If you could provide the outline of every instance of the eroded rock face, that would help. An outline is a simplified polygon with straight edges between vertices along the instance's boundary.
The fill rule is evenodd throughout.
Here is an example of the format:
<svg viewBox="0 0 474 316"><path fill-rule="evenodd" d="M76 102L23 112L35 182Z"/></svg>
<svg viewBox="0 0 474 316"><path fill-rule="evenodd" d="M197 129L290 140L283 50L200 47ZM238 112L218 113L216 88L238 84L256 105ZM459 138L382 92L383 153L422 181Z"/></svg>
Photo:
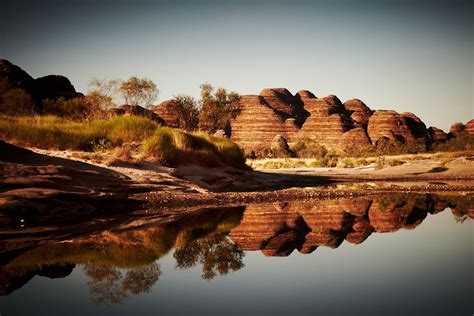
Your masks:
<svg viewBox="0 0 474 316"><path fill-rule="evenodd" d="M297 92L295 96L296 97L300 99L303 98L316 98L316 97L311 91L307 90L301 90Z"/></svg>
<svg viewBox="0 0 474 316"><path fill-rule="evenodd" d="M301 128L298 132L295 138L303 138L312 140L326 146L327 148L337 150L339 149L339 140L346 131L350 130L353 126L351 119L347 115L345 110L338 98L333 96L331 96L324 98L302 98L305 109L309 112L309 116L306 120Z"/></svg>
<svg viewBox="0 0 474 316"><path fill-rule="evenodd" d="M474 135L474 119L471 119L470 121L466 123L464 130L467 133L471 135Z"/></svg>
<svg viewBox="0 0 474 316"><path fill-rule="evenodd" d="M426 143L429 139L429 137L426 126L421 120L421 119L414 114L410 112L405 112L401 113L401 115L404 119L410 131L413 136L417 141L424 142Z"/></svg>
<svg viewBox="0 0 474 316"><path fill-rule="evenodd" d="M465 129L465 127L463 123L458 122L458 123L453 124L450 129L449 136L454 137L456 137L463 133L463 132Z"/></svg>
<svg viewBox="0 0 474 316"><path fill-rule="evenodd" d="M167 100L162 102L158 105L153 108L152 111L156 114L163 119L167 126L173 127L175 128L179 127L179 120L177 116L174 111L171 110L176 106L176 101L172 99L171 100Z"/></svg>
<svg viewBox="0 0 474 316"><path fill-rule="evenodd" d="M254 95L242 96L239 105L239 114L231 123L231 130L230 137L242 146L246 152L256 151L262 148L270 148L272 141L276 135L280 135L286 139L290 145L302 140L316 142L330 150L338 152L347 152L347 150L376 143L379 139L384 138L402 143L413 143L419 145L427 145L435 141L442 141L443 135L441 131L433 129L429 132L422 120L413 113L407 112L401 114L394 111L383 110L373 111L362 101L358 99L352 99L342 103L336 95L319 98L307 90L301 90L294 96L285 88L274 89L263 89L259 96ZM473 122L470 129L474 131Z"/></svg>
<svg viewBox="0 0 474 316"><path fill-rule="evenodd" d="M442 130L438 128L434 127L430 126L427 131L429 136L433 142L444 142L448 139L448 135Z"/></svg>
<svg viewBox="0 0 474 316"><path fill-rule="evenodd" d="M365 128L367 127L368 121L373 112L370 108L365 105L365 103L358 99L352 99L347 101L343 104L345 109L349 112L350 112L351 118L355 124L359 125Z"/></svg>
<svg viewBox="0 0 474 316"><path fill-rule="evenodd" d="M253 150L262 147L269 147L272 141L276 135L281 135L287 139L298 131L295 123L295 119L289 119L289 114L281 115L282 112L277 110L269 105L267 100L262 96L248 95L241 97L238 107L240 114L231 122L231 139L237 142L247 150ZM286 110L291 113L291 109L287 105Z"/></svg>
<svg viewBox="0 0 474 316"><path fill-rule="evenodd" d="M274 88L270 89L263 89L260 94L261 99L263 104L271 108L276 114L280 116L282 120L293 119L295 124L299 126L302 124L308 115L308 114L304 109L303 105L299 98L294 96L285 88Z"/></svg>
<svg viewBox="0 0 474 316"><path fill-rule="evenodd" d="M402 143L411 142L415 142L415 137L411 132L403 116L394 111L386 110L377 110L370 118L368 124L367 131L372 143L376 143L380 139L384 137L389 139L393 141L398 141Z"/></svg>
<svg viewBox="0 0 474 316"><path fill-rule="evenodd" d="M362 148L365 146L371 145L371 142L365 130L361 127L357 127L346 132L341 136L339 143L339 147L348 152Z"/></svg>

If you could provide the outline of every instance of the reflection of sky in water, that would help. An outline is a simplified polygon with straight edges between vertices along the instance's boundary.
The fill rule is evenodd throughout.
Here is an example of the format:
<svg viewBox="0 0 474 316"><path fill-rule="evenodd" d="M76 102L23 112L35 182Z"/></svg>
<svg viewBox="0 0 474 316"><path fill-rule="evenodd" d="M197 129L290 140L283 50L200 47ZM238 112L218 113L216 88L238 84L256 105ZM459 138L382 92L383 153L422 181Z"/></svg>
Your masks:
<svg viewBox="0 0 474 316"><path fill-rule="evenodd" d="M474 310L470 300L473 290L472 262L473 258L473 222L468 219L462 224L457 224L449 209L435 215L430 215L414 230L402 230L392 233L373 233L363 244L353 245L345 242L336 249L321 247L311 254L304 255L295 251L288 257L266 257L259 251L247 252L243 260L245 267L224 277L217 277L208 282L201 278L202 269L200 265L187 270L176 270L172 252L159 260L162 275L151 292L128 297L122 305L99 306L91 304L86 279L82 269L77 267L68 278L53 280L37 276L26 285L6 297L0 297L0 314L5 315L29 314L38 313L47 315L58 314L140 314L159 313L218 314L227 313L250 314L342 314L419 314L440 315L469 314Z"/></svg>

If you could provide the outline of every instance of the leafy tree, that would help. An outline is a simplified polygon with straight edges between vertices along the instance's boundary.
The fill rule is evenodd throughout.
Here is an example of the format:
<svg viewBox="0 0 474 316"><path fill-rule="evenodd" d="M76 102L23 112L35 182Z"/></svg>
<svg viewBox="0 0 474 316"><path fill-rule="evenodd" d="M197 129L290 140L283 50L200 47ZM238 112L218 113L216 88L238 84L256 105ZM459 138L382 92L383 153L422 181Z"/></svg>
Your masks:
<svg viewBox="0 0 474 316"><path fill-rule="evenodd" d="M120 85L120 81L115 79L110 80L93 78L90 82L88 94L86 96L90 104L95 108L106 109L116 107L117 103L115 101L118 89Z"/></svg>
<svg viewBox="0 0 474 316"><path fill-rule="evenodd" d="M218 275L225 275L232 271L238 271L244 266L243 261L244 254L240 247L232 241L223 233L219 234L207 236L201 239L195 240L176 250L173 256L176 260L176 267L180 269L187 269L192 267L199 263L203 265L202 278L209 281Z"/></svg>
<svg viewBox="0 0 474 316"><path fill-rule="evenodd" d="M219 88L214 92L212 85L206 83L201 85L201 109L199 117L199 126L201 130L211 133L213 133L220 129L227 130L230 125L230 120L237 115L237 106L240 96L235 92L228 92L223 88Z"/></svg>
<svg viewBox="0 0 474 316"><path fill-rule="evenodd" d="M179 128L189 131L197 129L199 121L199 113L198 104L196 100L192 96L184 95L179 95L174 98L174 102L172 103L172 107L170 107L170 111L177 117L177 123Z"/></svg>
<svg viewBox="0 0 474 316"><path fill-rule="evenodd" d="M120 304L127 298L129 294L137 295L146 292L150 292L152 287L159 279L161 275L161 271L159 265L155 263L135 268L128 269L125 275L118 268L106 265L89 262L83 266L85 274L89 277L88 286L91 297L91 301L96 304Z"/></svg>
<svg viewBox="0 0 474 316"><path fill-rule="evenodd" d="M153 81L145 78L140 78L133 76L126 81L121 82L119 86L118 90L127 104L134 105L139 105L147 108L151 107L153 102L157 99L159 91Z"/></svg>

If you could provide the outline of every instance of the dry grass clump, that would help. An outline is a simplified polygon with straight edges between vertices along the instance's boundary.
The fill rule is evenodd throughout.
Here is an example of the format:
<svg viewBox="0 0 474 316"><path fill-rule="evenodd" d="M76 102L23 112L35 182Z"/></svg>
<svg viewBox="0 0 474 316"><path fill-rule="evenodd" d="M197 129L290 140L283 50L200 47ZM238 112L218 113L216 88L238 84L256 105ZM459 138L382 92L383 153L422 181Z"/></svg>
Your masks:
<svg viewBox="0 0 474 316"><path fill-rule="evenodd" d="M235 143L227 139L212 136L202 133L188 133L181 130L165 127L159 127L152 136L148 138L144 141L142 151L146 156L151 158L158 162L169 165L173 165L191 163L195 163L212 167L224 165L228 165L241 168L245 166L245 159L243 153Z"/></svg>
<svg viewBox="0 0 474 316"><path fill-rule="evenodd" d="M359 158L343 158L342 160L341 158L340 165L344 168L353 168L365 166L369 165L375 162L373 159Z"/></svg>
<svg viewBox="0 0 474 316"><path fill-rule="evenodd" d="M97 149L96 147L115 147L127 142L139 141L148 136L157 128L156 124L146 118L135 116L125 116L115 117L105 120L95 120L89 123L83 122L76 122L54 116L20 117L12 117L0 116L0 134L4 139L13 141L21 145L32 146L44 149L57 149L61 150L70 149L89 151Z"/></svg>
<svg viewBox="0 0 474 316"><path fill-rule="evenodd" d="M296 159L290 159L286 158L288 159L280 159L270 160L263 163L264 164L260 166L260 168L265 169L270 169L289 168L296 168L307 167L306 162L302 160Z"/></svg>
<svg viewBox="0 0 474 316"><path fill-rule="evenodd" d="M208 135L203 133L188 133L178 129L163 127L144 117L136 116L118 116L107 119L94 120L90 122L77 122L52 116L24 117L14 117L0 116L0 138L20 145L46 149L67 150L65 149L95 152L106 152L110 156L105 163L112 164L119 162L135 163L134 156L141 155L143 159L150 159L172 166L187 163L193 163L212 167L217 166L228 165L240 168L245 167L245 158L240 148L233 142L227 139Z"/></svg>

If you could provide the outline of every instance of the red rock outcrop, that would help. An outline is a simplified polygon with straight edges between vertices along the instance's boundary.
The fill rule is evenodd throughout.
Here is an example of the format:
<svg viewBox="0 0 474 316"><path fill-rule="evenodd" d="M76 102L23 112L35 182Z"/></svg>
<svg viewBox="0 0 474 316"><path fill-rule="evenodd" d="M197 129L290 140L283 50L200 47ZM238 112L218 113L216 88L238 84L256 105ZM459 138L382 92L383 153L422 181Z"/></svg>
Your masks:
<svg viewBox="0 0 474 316"><path fill-rule="evenodd" d="M305 98L316 98L316 97L311 91L307 90L301 90L297 92L295 96L296 97L300 99Z"/></svg>
<svg viewBox="0 0 474 316"><path fill-rule="evenodd" d="M404 112L400 114L404 119L411 133L415 139L419 142L421 142L426 143L429 139L429 135L428 135L426 126L421 120L421 119L414 114L410 112Z"/></svg>
<svg viewBox="0 0 474 316"><path fill-rule="evenodd" d="M448 139L448 135L442 130L438 128L430 126L427 130L429 136L433 142L444 142Z"/></svg>
<svg viewBox="0 0 474 316"><path fill-rule="evenodd" d="M365 105L365 103L358 99L352 99L347 101L343 104L345 109L349 112L350 112L351 118L353 120L354 124L359 125L365 128L367 127L368 121L373 112L370 108Z"/></svg>
<svg viewBox="0 0 474 316"><path fill-rule="evenodd" d="M263 89L259 96L242 96L239 105L239 115L231 121L231 130L230 137L242 146L246 152L257 149L270 148L271 141L277 135L283 136L291 146L301 140L316 142L330 150L341 152L376 143L380 138L385 138L402 143L413 143L427 145L434 141L443 141L444 137L441 131L433 129L429 131L419 117L410 112L400 113L393 111L383 110L373 111L359 99L348 100L344 104L334 95L319 98L307 90L300 90L294 97L287 89L281 88ZM470 130L474 131L474 123L470 124Z"/></svg>
<svg viewBox="0 0 474 316"><path fill-rule="evenodd" d="M304 110L303 105L299 98L292 95L287 89L283 88L273 88L271 89L264 89L260 92L260 96L265 104L271 108L284 120L290 119L294 119L296 125L300 126L304 121L309 114Z"/></svg>
<svg viewBox="0 0 474 316"><path fill-rule="evenodd" d="M327 148L336 150L340 149L338 145L340 139L344 133L353 127L352 122L345 112L345 110L338 98L334 96L330 96L325 98L301 98L305 108L309 113L309 116L306 120L303 125L295 136L295 138L303 138L312 140L326 146Z"/></svg>
<svg viewBox="0 0 474 316"><path fill-rule="evenodd" d="M274 106L278 97L267 97L266 100L263 96L250 95L241 97L238 107L240 114L231 122L231 138L249 151L263 147L269 147L272 141L277 134L282 135L287 140L298 131L295 123L295 119L284 119L289 117L289 113L292 111L289 106L283 107L279 107L279 111L269 105L268 99L274 99L270 101ZM283 115L281 109L288 112Z"/></svg>
<svg viewBox="0 0 474 316"><path fill-rule="evenodd" d="M172 108L176 106L176 101L172 99L171 100L167 100L162 102L158 105L153 108L152 111L156 114L163 119L166 125L175 128L179 126L179 120L177 116L173 110L172 112Z"/></svg>
<svg viewBox="0 0 474 316"><path fill-rule="evenodd" d="M457 122L459 123L455 123L451 126L449 134L450 137L456 137L463 133L465 129L465 127L463 123Z"/></svg>
<svg viewBox="0 0 474 316"><path fill-rule="evenodd" d="M380 139L384 137L394 141L398 141L403 143L408 142L414 142L415 138L408 126L403 116L394 111L388 110L377 110L370 118L368 124L367 131L372 143L374 144Z"/></svg>
<svg viewBox="0 0 474 316"><path fill-rule="evenodd" d="M371 142L365 130L361 127L357 127L346 132L342 135L339 141L339 147L348 152L358 149L371 144Z"/></svg>
<svg viewBox="0 0 474 316"><path fill-rule="evenodd" d="M474 135L474 119L471 119L470 121L466 123L464 130L466 132L471 135Z"/></svg>

